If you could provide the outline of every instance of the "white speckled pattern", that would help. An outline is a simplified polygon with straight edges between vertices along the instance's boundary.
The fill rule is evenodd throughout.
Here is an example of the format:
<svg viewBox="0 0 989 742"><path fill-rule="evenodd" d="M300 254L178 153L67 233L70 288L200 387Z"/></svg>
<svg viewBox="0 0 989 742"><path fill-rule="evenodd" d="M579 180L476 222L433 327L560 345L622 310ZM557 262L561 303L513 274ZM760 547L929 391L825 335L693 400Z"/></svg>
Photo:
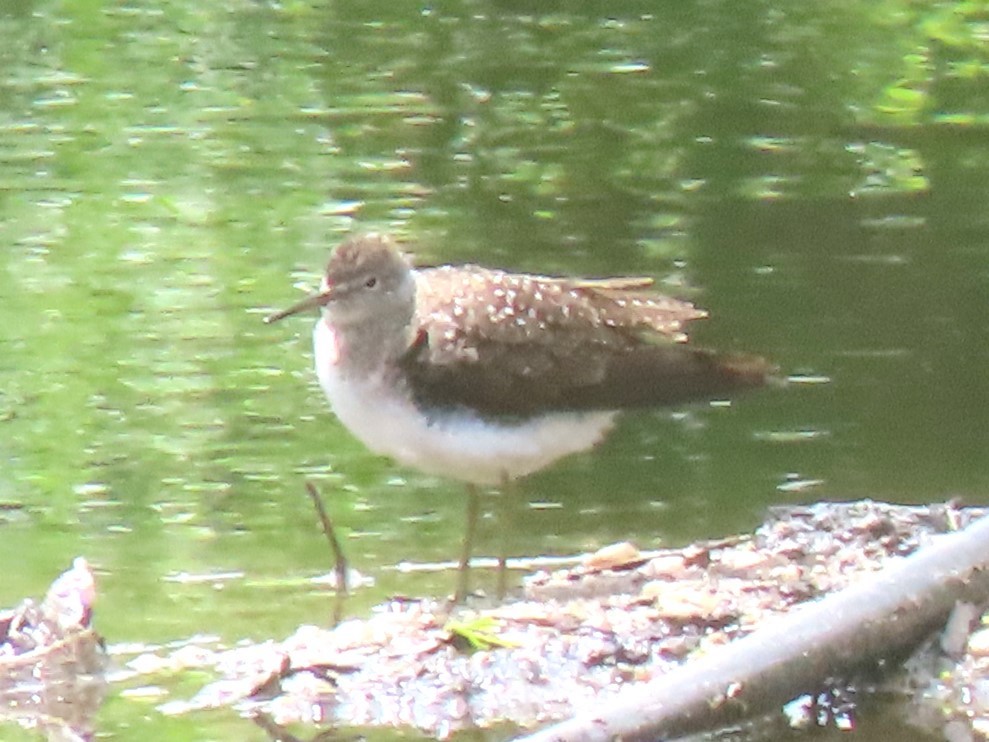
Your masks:
<svg viewBox="0 0 989 742"><path fill-rule="evenodd" d="M640 278L612 279L567 279L512 273L470 266L445 266L417 271L416 312L429 335L432 360L443 362L470 355L478 339L491 338L510 343L551 342L558 337L552 330L577 330L588 340L605 345L623 345L628 339L615 330L621 327L646 329L677 343L687 340L682 325L707 314L688 303L657 294L645 293L652 281Z"/></svg>

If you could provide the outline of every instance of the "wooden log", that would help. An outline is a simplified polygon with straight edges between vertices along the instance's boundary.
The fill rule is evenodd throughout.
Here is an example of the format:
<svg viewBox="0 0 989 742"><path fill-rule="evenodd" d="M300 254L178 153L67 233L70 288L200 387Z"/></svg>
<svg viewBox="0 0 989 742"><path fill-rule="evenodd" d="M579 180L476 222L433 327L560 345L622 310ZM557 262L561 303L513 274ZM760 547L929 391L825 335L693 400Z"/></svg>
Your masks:
<svg viewBox="0 0 989 742"><path fill-rule="evenodd" d="M875 573L868 575L844 590L770 620L753 633L726 646L723 650L690 662L650 682L634 686L613 701L522 738L528 742L593 742L668 739L720 729L748 718L772 712L798 696L832 687L837 679L850 679L865 671L886 668L913 651L936 630L941 629L957 602L983 603L989 599L989 515L961 531L933 538L931 544Z"/></svg>

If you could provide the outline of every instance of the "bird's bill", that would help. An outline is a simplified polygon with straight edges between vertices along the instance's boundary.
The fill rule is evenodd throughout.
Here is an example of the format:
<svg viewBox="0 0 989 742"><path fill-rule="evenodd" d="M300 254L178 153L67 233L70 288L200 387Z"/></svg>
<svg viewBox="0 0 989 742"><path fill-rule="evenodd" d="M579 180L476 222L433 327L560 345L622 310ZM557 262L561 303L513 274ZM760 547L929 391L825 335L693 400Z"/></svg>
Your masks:
<svg viewBox="0 0 989 742"><path fill-rule="evenodd" d="M329 290L325 290L313 295L305 298L293 305L285 309L277 311L265 317L263 322L270 324L281 320L285 318L301 312L322 307L332 298Z"/></svg>

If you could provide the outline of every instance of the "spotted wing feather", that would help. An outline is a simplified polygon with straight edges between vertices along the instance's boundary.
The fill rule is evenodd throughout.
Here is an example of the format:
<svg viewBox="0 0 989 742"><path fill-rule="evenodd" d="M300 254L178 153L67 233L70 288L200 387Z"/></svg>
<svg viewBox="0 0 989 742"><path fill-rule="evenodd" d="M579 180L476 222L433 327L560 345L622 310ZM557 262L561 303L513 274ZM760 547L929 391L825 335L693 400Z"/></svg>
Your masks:
<svg viewBox="0 0 989 742"><path fill-rule="evenodd" d="M720 394L729 389L761 383L767 370L764 363L741 371L738 361L723 360L712 353L686 346L683 324L706 315L691 304L650 292L651 279L633 278L576 280L512 274L473 267L424 270L419 286L417 315L422 319L413 344L403 363L414 395L423 407L467 407L486 415L524 415L557 410L615 409L676 403Z"/></svg>

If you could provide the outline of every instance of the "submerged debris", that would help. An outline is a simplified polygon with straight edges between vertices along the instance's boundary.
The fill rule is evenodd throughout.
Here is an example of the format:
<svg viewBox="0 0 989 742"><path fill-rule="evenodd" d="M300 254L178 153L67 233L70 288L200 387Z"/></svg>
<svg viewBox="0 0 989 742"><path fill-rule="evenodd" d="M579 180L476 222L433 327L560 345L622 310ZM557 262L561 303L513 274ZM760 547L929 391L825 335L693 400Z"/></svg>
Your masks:
<svg viewBox="0 0 989 742"><path fill-rule="evenodd" d="M95 595L95 582L85 559L77 558L70 569L55 580L41 603L27 599L14 609L0 610L0 720L12 720L24 727L42 730L52 738L71 740L84 738L92 729L92 720L103 699L106 684L103 675L105 656L102 641L90 626Z"/></svg>

